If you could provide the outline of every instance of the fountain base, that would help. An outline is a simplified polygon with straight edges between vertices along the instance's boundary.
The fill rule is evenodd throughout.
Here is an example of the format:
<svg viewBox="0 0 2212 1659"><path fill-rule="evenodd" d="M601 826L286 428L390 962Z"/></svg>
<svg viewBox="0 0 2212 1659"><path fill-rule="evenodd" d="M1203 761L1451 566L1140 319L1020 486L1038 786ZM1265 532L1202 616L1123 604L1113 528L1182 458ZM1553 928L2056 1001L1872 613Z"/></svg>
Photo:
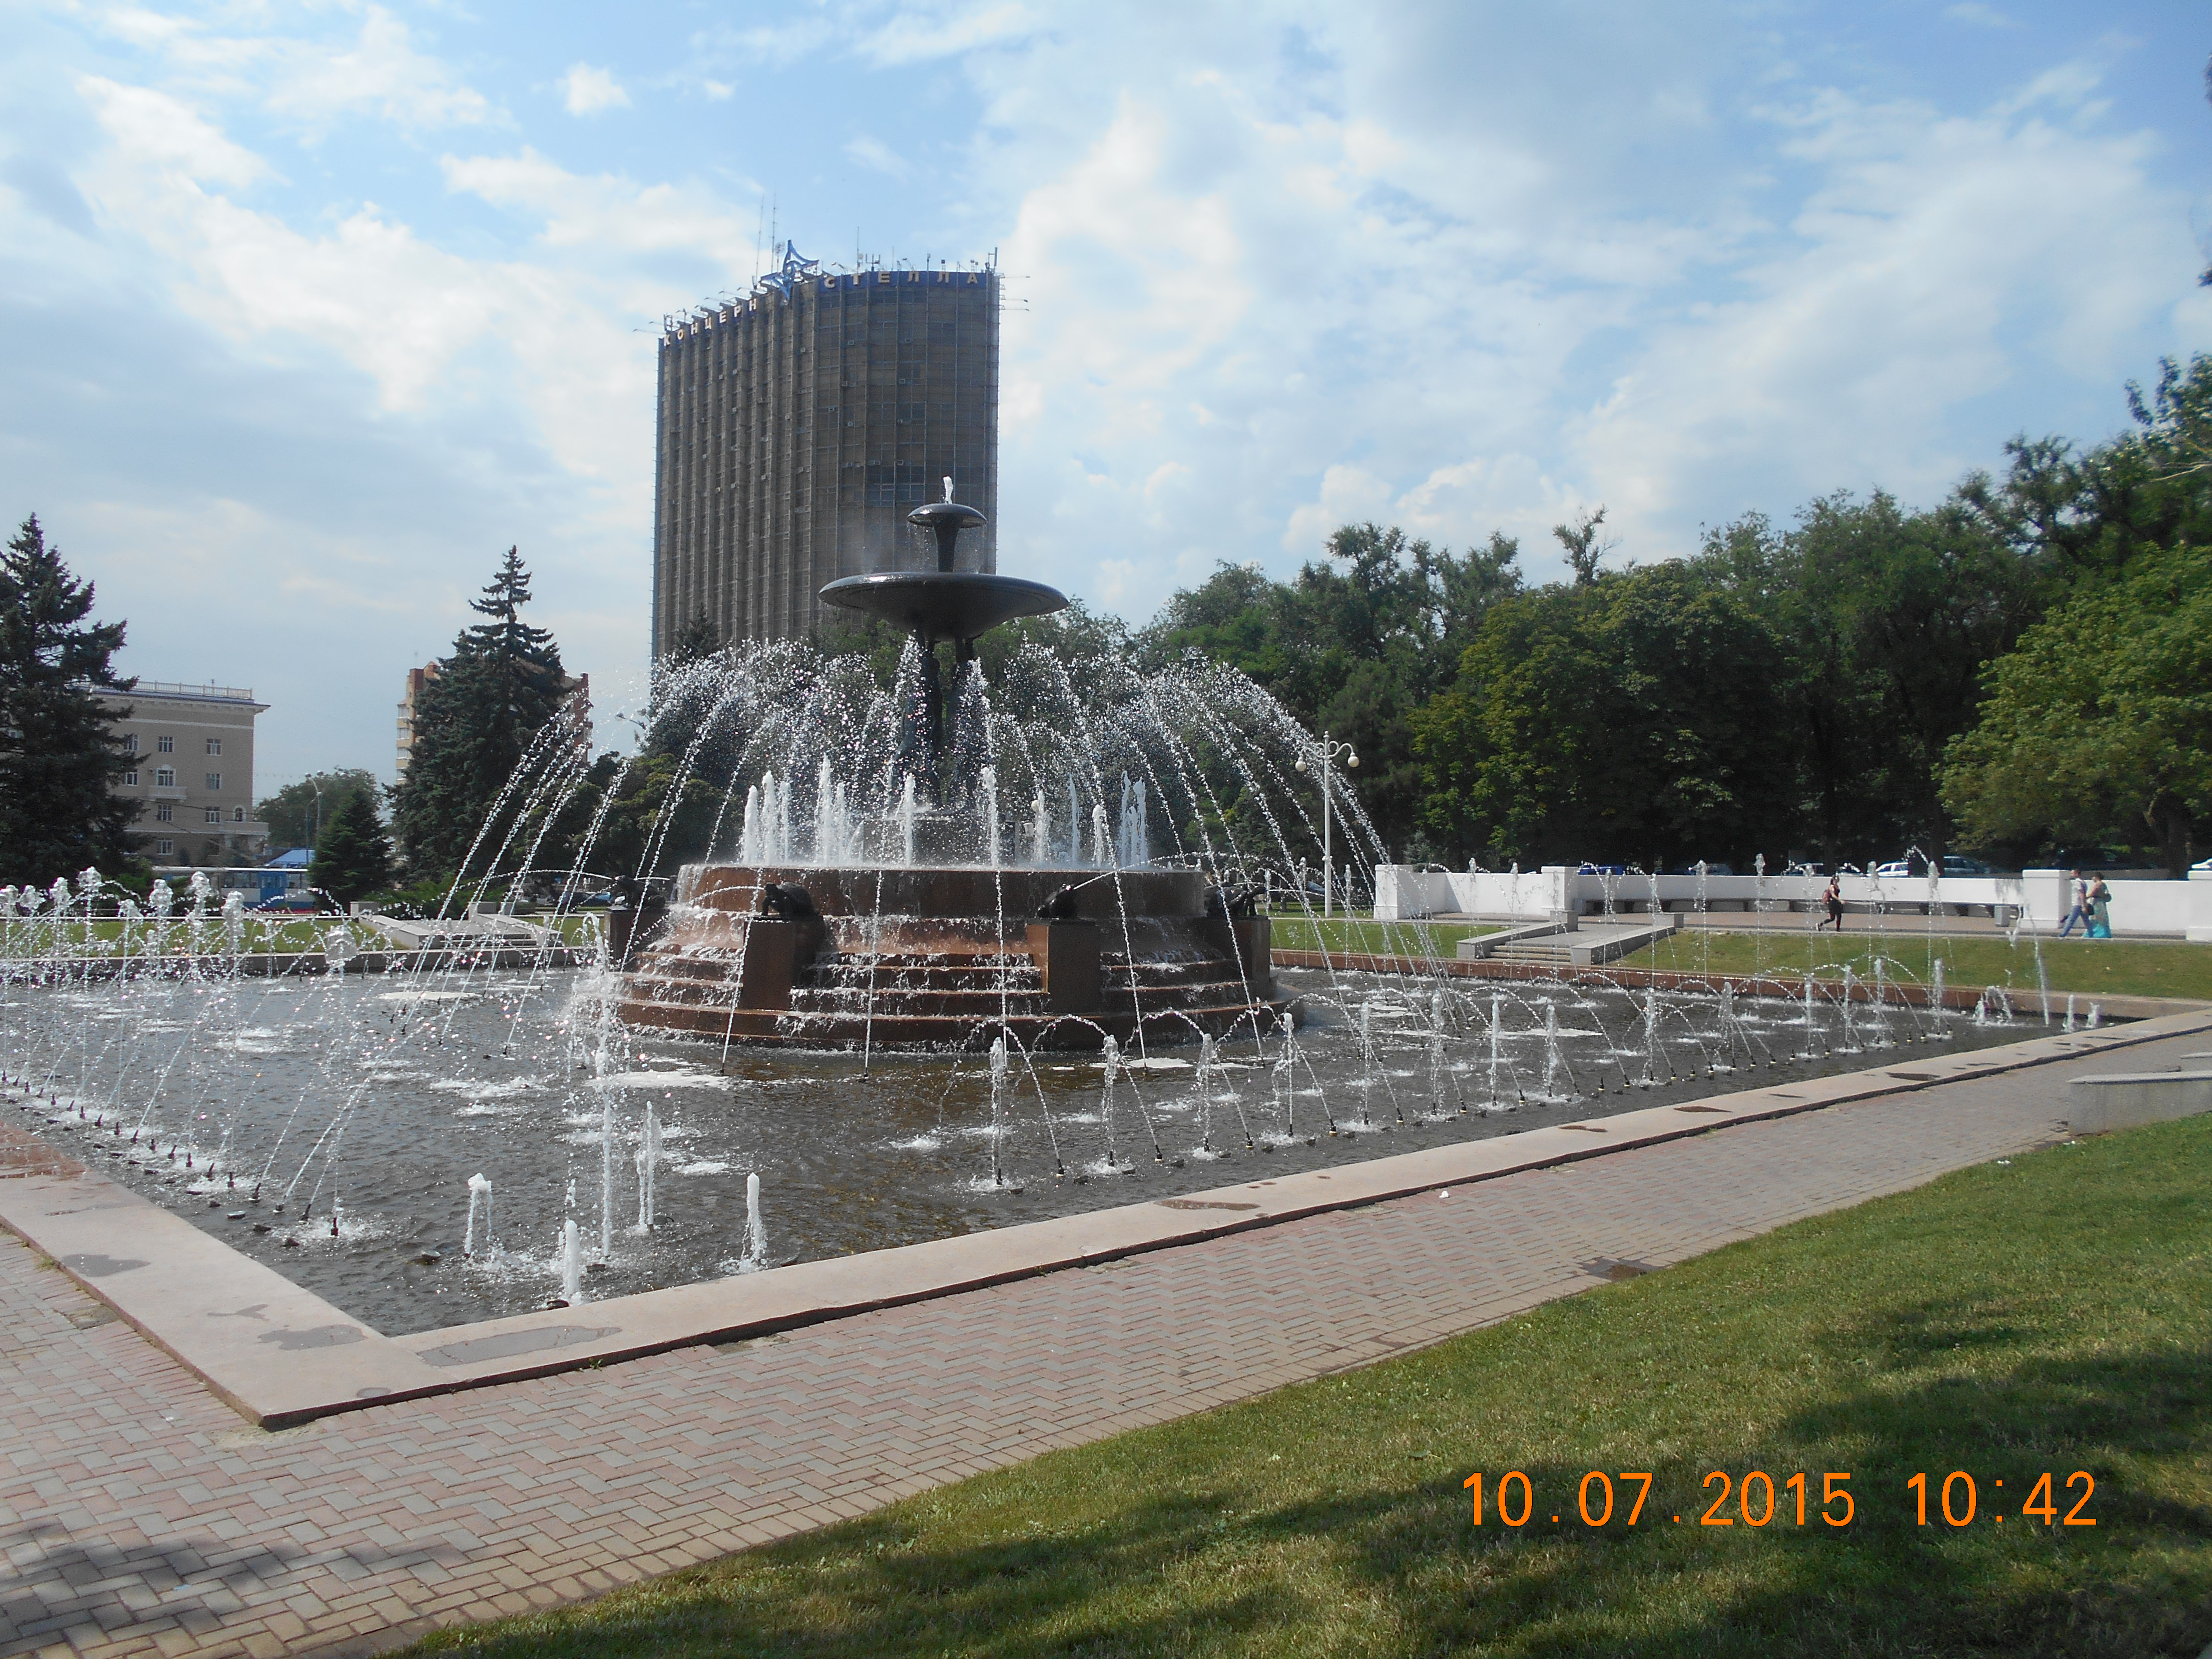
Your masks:
<svg viewBox="0 0 2212 1659"><path fill-rule="evenodd" d="M1090 1051L1111 1036L1122 1043L1170 1044L1273 1024L1283 1006L1273 981L1268 921L1208 912L1206 884L1197 872L944 867L859 868L715 865L688 870L665 932L635 957L617 1012L625 1024L750 1046L921 1051L981 1049L1003 1033L1030 1050ZM1076 890L1051 920L1035 919L1048 900L1067 887ZM773 883L784 913L763 909L763 890Z"/></svg>

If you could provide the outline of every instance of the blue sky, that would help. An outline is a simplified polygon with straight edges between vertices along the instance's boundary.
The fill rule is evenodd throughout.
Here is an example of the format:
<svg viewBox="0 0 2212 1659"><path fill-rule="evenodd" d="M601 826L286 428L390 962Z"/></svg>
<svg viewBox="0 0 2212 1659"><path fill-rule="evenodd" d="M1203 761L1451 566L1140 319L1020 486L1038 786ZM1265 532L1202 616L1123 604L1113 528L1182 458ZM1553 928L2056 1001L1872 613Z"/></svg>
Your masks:
<svg viewBox="0 0 2212 1659"><path fill-rule="evenodd" d="M0 4L0 515L33 511L131 632L125 665L147 678L252 684L264 700L258 787L332 764L391 770L393 707L405 668L444 651L503 548L517 543L537 576L538 611L609 712L641 696L650 583L653 338L663 315L750 283L773 227L823 260L997 258L1010 277L1003 371L1000 562L1139 622L1223 558L1289 572L1346 519L1394 520L1452 546L1516 533L1532 576L1557 571L1551 524L1603 501L1623 559L1690 551L1703 526L1876 484L1926 503L2021 431L2096 439L2124 423L2124 382L2212 342L2212 119L2203 79L2212 30L2201 7L1906 3L1228 5L839 4Z"/></svg>

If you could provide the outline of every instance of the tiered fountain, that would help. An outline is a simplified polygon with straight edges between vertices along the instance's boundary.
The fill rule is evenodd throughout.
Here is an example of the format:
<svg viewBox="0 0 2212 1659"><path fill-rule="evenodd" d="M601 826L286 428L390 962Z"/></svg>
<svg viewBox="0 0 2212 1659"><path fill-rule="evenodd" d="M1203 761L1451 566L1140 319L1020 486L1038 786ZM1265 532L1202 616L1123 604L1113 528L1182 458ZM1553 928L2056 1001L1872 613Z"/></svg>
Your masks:
<svg viewBox="0 0 2212 1659"><path fill-rule="evenodd" d="M949 477L943 499L908 515L936 543L937 568L845 577L821 590L825 603L886 620L908 635L899 742L888 766L821 759L799 830L811 829L812 859L793 858L791 780L769 774L748 789L738 860L684 866L665 921L641 911L619 916L615 929L628 975L619 1015L626 1023L737 1042L824 1048L957 1049L1012 1038L1024 1048L1097 1049L1109 1038L1174 1043L1248 1027L1255 1037L1276 1022L1268 920L1200 868L1150 868L1146 780L1122 778L1119 833L1109 836L1106 780L1089 755L1067 769L1064 824L1037 791L1027 826L1002 825L987 690L975 664L975 640L1008 620L1064 610L1066 598L1041 583L957 568L959 532L984 522L981 514L952 501ZM957 700L949 723L936 649L941 641L955 646ZM978 741L961 743L963 713Z"/></svg>

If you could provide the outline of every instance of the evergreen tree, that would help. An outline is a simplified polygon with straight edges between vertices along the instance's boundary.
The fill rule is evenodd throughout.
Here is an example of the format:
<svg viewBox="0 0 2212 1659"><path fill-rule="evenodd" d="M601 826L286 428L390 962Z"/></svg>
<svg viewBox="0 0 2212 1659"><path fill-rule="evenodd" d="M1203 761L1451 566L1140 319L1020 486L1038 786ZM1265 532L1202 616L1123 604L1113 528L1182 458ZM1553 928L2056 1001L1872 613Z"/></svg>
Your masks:
<svg viewBox="0 0 2212 1659"><path fill-rule="evenodd" d="M670 667L678 667L709 656L721 647L719 631L703 611L696 612L675 634L662 653L659 664Z"/></svg>
<svg viewBox="0 0 2212 1659"><path fill-rule="evenodd" d="M117 676L111 659L125 641L125 624L88 623L94 601L94 585L77 579L46 541L35 514L27 518L0 557L0 882L40 886L92 865L113 872L134 858L130 831L136 804L112 793L112 785L131 763L113 728L119 714L103 706L96 691L129 692L137 681Z"/></svg>
<svg viewBox="0 0 2212 1659"><path fill-rule="evenodd" d="M418 700L410 769L393 794L394 820L410 866L417 878L456 873L483 826L495 802L539 730L558 713L568 692L557 646L550 632L521 621L520 611L531 599L529 574L513 547L471 609L491 620L465 629Z"/></svg>
<svg viewBox="0 0 2212 1659"><path fill-rule="evenodd" d="M324 826L315 848L311 870L312 883L341 902L349 902L385 888L391 880L391 848L370 794L355 793Z"/></svg>

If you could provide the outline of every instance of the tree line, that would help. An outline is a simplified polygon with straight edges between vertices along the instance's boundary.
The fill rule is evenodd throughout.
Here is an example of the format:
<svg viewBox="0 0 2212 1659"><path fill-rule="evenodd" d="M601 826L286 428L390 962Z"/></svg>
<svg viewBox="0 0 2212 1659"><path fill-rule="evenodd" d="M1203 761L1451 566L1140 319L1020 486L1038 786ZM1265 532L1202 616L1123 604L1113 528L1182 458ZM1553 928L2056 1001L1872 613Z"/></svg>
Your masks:
<svg viewBox="0 0 2212 1659"><path fill-rule="evenodd" d="M2059 437L2013 441L2002 474L1970 474L1935 507L1909 511L1886 492L1820 497L1784 526L1754 513L1710 531L1684 560L1607 567L1601 511L1556 528L1571 574L1530 586L1509 537L1459 556L1372 523L1340 528L1321 561L1284 582L1232 564L1174 599L1132 645L1158 658L1192 649L1243 667L1308 724L1352 741L1364 758L1358 788L1383 842L1401 860L1499 866L1587 860L1669 869L1693 860L1839 863L1967 848L2008 863L2118 856L2186 869L2212 801L2212 358L2200 357L2130 392L2133 428L2084 450Z"/></svg>
<svg viewBox="0 0 2212 1659"><path fill-rule="evenodd" d="M1602 507L1555 527L1569 574L1532 585L1516 540L1499 533L1461 554L1378 524L1346 525L1289 580L1226 562L1136 631L1083 608L1009 624L981 642L985 672L1024 644L1164 665L1193 651L1243 670L1306 725L1355 745L1359 795L1384 845L1400 860L1497 866L1589 860L1663 870L1692 861L1838 864L1960 848L2014 864L2131 857L2185 870L2212 814L2212 357L2198 356L2130 391L2131 428L2083 449L2060 437L2014 441L2001 472L1973 472L1931 507L1908 510L1885 491L1820 496L1782 526L1753 513L1709 531L1692 556L1639 566L1604 539ZM409 772L387 793L363 769L324 772L261 803L275 842L316 845L315 880L340 898L392 892L436 902L458 871L562 869L594 829L599 878L628 874L656 842L673 858L702 854L734 757L688 753L708 694L663 674L636 756L586 753L587 723L550 633L524 622L531 574L510 548L419 701ZM112 871L133 860L130 808L110 788L128 762L94 692L131 690L111 665L125 629L93 621L94 588L71 574L32 517L0 556L0 880L40 884L91 863ZM821 643L864 653L887 684L900 642L884 629L845 626ZM714 648L703 626L684 631L664 668ZM532 748L553 789L507 788ZM1251 811L1222 779L1226 816Z"/></svg>

